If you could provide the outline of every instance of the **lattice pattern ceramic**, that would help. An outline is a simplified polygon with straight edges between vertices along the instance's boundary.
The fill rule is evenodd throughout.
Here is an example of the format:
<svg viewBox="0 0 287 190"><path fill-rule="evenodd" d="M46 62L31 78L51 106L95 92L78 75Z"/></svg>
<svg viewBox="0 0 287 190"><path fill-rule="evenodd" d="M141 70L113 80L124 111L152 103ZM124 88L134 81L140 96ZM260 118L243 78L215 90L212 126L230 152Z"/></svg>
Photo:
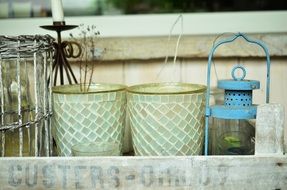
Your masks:
<svg viewBox="0 0 287 190"><path fill-rule="evenodd" d="M71 156L71 147L76 144L97 141L112 141L119 142L121 147L122 145L125 116L126 96L125 91L121 90L121 91L93 93L79 94L69 94L53 93L53 108L54 112L53 119L53 135L57 144L58 154L61 156Z"/></svg>
<svg viewBox="0 0 287 190"><path fill-rule="evenodd" d="M150 156L154 156L161 155L165 156L170 155L198 155L202 153L204 133L204 116L205 92L181 94L141 94L128 92L128 111L129 111L135 155Z"/></svg>

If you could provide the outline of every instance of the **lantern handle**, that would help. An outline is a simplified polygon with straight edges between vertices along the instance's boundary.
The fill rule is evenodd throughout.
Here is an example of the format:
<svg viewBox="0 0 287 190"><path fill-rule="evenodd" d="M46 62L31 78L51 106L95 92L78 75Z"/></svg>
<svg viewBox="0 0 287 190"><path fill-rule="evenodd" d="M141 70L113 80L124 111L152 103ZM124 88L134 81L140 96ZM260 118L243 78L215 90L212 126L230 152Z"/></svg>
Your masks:
<svg viewBox="0 0 287 190"><path fill-rule="evenodd" d="M235 65L237 66L233 67L231 74L233 79L237 81L239 81L244 80L244 79L246 75L246 71L244 67L240 65ZM238 77L235 76L235 71L238 70L239 68L242 72L242 75Z"/></svg>
<svg viewBox="0 0 287 190"><path fill-rule="evenodd" d="M216 49L221 45L235 41L237 38L242 37L246 41L253 44L260 46L264 51L266 56L267 71L266 84L266 103L269 103L270 85L270 57L268 49L266 45L261 41L252 39L246 36L246 35L242 33L239 33L235 34L231 37L221 40L214 45L211 50L208 57L208 61L207 78L207 83L206 102L206 106L205 125L205 155L207 155L208 151L208 118L210 115L210 108L209 104L210 94L210 81L211 65L213 57L214 54Z"/></svg>

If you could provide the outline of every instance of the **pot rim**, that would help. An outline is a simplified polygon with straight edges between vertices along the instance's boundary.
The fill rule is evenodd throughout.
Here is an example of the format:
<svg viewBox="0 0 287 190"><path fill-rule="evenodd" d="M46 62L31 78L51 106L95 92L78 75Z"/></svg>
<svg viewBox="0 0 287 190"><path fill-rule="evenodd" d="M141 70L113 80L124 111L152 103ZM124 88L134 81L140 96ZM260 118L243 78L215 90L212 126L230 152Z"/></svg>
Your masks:
<svg viewBox="0 0 287 190"><path fill-rule="evenodd" d="M113 83L92 83L89 88L89 91L81 91L80 86L82 85L78 84L72 84L56 86L52 87L52 92L58 94L87 94L100 93L104 93L121 91L125 90L127 87L126 85ZM85 87L89 86L87 85L89 84L84 84Z"/></svg>
<svg viewBox="0 0 287 190"><path fill-rule="evenodd" d="M166 82L162 83L150 83L135 85L126 88L129 93L140 94L159 95L168 95L187 94L191 94L205 92L207 88L205 85L188 83L174 82ZM168 89L168 87L178 87L174 89ZM164 86L165 87L167 87L165 92ZM159 88L162 88L162 90L159 90Z"/></svg>

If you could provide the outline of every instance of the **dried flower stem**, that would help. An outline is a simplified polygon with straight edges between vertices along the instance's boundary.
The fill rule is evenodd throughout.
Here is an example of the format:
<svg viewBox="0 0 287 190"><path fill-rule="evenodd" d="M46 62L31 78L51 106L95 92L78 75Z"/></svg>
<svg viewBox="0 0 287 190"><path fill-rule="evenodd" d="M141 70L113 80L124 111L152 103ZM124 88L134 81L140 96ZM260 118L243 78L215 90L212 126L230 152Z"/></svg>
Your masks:
<svg viewBox="0 0 287 190"><path fill-rule="evenodd" d="M96 27L94 25L85 27L82 23L79 27L80 31L79 35L82 39L80 42L82 49L82 53L80 57L80 90L83 92L88 92L90 88L92 81L92 77L94 73L94 64L91 62L94 58L95 41L98 35L100 34L99 31L95 31ZM72 34L69 35L73 38Z"/></svg>

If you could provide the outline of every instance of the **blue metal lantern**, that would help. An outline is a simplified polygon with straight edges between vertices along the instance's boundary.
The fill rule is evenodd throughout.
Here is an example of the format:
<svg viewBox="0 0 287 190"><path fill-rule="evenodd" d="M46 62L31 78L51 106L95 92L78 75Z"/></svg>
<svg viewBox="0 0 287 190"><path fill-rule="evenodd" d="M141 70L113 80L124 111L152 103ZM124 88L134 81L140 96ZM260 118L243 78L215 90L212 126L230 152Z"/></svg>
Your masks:
<svg viewBox="0 0 287 190"><path fill-rule="evenodd" d="M251 39L242 33L238 33L231 37L220 41L214 45L209 54L208 60L207 81L206 106L205 129L205 155L209 154L208 153L209 125L209 118L211 117L229 121L236 120L243 120L254 119L256 118L257 106L252 103L252 94L253 90L260 88L260 82L256 80L245 80L246 72L245 68L240 65L235 66L231 71L232 79L226 80L219 80L217 86L219 88L224 90L224 105L216 105L210 106L209 102L210 96L210 77L212 60L216 49L221 45L235 41L239 37L243 38L246 42L258 45L264 50L266 56L267 70L266 93L266 103L269 103L270 79L270 58L268 50L264 43L260 42L261 41ZM225 136L225 138L230 140L234 147L240 146L240 141L231 137ZM234 75L237 70L241 70L241 76L238 77Z"/></svg>

